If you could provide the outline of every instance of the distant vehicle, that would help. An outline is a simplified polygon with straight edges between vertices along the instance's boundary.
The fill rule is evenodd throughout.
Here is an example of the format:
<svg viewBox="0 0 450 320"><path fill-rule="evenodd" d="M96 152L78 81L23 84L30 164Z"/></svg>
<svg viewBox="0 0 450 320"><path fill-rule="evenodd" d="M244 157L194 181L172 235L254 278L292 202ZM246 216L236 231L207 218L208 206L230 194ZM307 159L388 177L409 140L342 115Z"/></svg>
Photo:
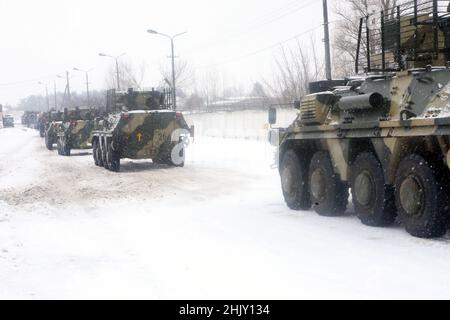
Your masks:
<svg viewBox="0 0 450 320"><path fill-rule="evenodd" d="M3 128L3 107L0 103L0 129Z"/></svg>
<svg viewBox="0 0 450 320"><path fill-rule="evenodd" d="M60 126L62 125L63 121L63 112L59 111L53 111L48 114L48 119L45 123L45 130L44 128L45 133L44 135L46 148L51 151L56 143L57 143L57 133Z"/></svg>
<svg viewBox="0 0 450 320"><path fill-rule="evenodd" d="M3 125L5 128L8 127L14 127L14 117L11 115L6 114L3 118Z"/></svg>
<svg viewBox="0 0 450 320"><path fill-rule="evenodd" d="M57 149L59 155L70 156L72 149L92 149L92 141L94 125L95 111L91 109L82 109L76 108L75 110L65 111L62 124L57 129Z"/></svg>
<svg viewBox="0 0 450 320"><path fill-rule="evenodd" d="M279 169L283 194L288 207L295 210L307 210L312 208L319 214L325 216L338 216L346 212L351 189L353 207L362 223L369 226L380 227L391 225L398 218L411 235L424 238L440 237L446 234L450 219L450 115L449 111L450 91L450 23L449 12L435 12L437 1L409 2L395 8L361 19L358 48L366 54L357 52L356 69L364 67L365 73L360 78L315 82L310 85L310 94L303 97L297 105L299 115L288 128L280 128L271 132L271 141L279 147ZM271 111L269 123L276 124L276 113Z"/></svg>
<svg viewBox="0 0 450 320"><path fill-rule="evenodd" d="M41 137L44 138L46 129L50 121L52 112L56 112L52 110L53 111L43 112L38 115L37 128L39 131Z"/></svg>
<svg viewBox="0 0 450 320"><path fill-rule="evenodd" d="M173 110L170 90L156 91L136 91L130 88L127 92L118 92L111 90L107 92L107 115L97 120L92 140L94 161L96 165L102 166L111 171L120 171L120 160L124 158L135 159L150 159L154 162L174 166L184 166L186 140L191 132L182 114Z"/></svg>
<svg viewBox="0 0 450 320"><path fill-rule="evenodd" d="M22 125L24 125L30 128L37 129L38 122L38 118L39 112L35 111L25 111L23 115L22 116L21 121Z"/></svg>

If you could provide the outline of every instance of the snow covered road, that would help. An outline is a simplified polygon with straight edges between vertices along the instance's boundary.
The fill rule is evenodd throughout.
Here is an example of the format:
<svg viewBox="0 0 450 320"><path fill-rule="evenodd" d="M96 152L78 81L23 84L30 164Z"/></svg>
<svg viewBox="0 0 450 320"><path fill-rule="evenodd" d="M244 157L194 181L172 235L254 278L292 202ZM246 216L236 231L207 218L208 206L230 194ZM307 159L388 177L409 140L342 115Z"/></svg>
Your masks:
<svg viewBox="0 0 450 320"><path fill-rule="evenodd" d="M282 198L277 171L270 168L273 149L265 143L241 140L200 138L189 147L186 168L156 167L148 161L124 161L121 174L112 173L94 166L91 154L81 151L68 158L59 157L56 152L49 152L36 131L19 127L0 130L0 298L48 299L53 298L222 299L390 298L450 298L450 237L438 240L413 239L400 226L384 229L365 228L350 211L347 217L323 218L312 212L293 212L286 208Z"/></svg>

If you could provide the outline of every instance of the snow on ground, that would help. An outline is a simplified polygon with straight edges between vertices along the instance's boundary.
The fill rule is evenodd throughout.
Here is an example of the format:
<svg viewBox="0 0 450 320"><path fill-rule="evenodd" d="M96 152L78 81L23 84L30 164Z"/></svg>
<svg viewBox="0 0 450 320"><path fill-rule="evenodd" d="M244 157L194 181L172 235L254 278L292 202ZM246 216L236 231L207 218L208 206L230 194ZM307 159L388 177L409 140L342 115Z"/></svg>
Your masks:
<svg viewBox="0 0 450 320"><path fill-rule="evenodd" d="M322 218L311 212L293 212L286 208L282 198L277 170L270 168L274 149L262 142L208 138L199 138L189 147L186 168L157 167L147 161L124 161L121 174L112 173L94 166L90 152L76 151L73 157L64 158L46 150L43 141L35 130L18 128L0 130L0 298L48 299L53 298L223 299L396 298L450 298L450 237L438 240L424 240L412 238L399 226L383 229L364 227L351 213L341 218Z"/></svg>

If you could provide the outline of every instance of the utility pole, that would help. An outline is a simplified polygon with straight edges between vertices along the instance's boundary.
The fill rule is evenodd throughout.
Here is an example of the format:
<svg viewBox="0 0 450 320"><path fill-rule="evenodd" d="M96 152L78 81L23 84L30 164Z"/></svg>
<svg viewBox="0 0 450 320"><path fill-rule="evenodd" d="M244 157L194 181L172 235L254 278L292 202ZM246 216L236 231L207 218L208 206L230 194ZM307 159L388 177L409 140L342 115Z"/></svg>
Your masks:
<svg viewBox="0 0 450 320"><path fill-rule="evenodd" d="M50 105L49 96L48 90L48 86L47 84L45 85L46 91L46 95L47 111L51 110L50 109Z"/></svg>
<svg viewBox="0 0 450 320"><path fill-rule="evenodd" d="M173 102L174 110L177 110L177 99L176 84L175 65L174 43L174 38L172 37L171 36L171 40L172 64L172 82L173 98Z"/></svg>
<svg viewBox="0 0 450 320"><path fill-rule="evenodd" d="M66 71L66 81L68 100L68 106L70 109L71 105L71 97L70 88L69 75L69 71Z"/></svg>
<svg viewBox="0 0 450 320"><path fill-rule="evenodd" d="M113 56L103 53L99 53L99 56L104 57L108 57L114 59L115 59L116 66L116 70L117 86L117 90L119 91L121 90L120 83L119 63L119 59L125 55L127 53L124 53L118 56Z"/></svg>
<svg viewBox="0 0 450 320"><path fill-rule="evenodd" d="M175 62L174 43L174 39L178 37L187 33L187 32L180 33L173 36L158 32L154 30L150 29L146 31L151 34L153 34L160 35L170 39L171 43L171 48L172 56L171 54L172 64L172 82L171 86L172 88L173 102L173 106L174 110L177 110L177 100L176 79Z"/></svg>
<svg viewBox="0 0 450 320"><path fill-rule="evenodd" d="M118 57L117 59L116 57L116 70L117 86L119 92L121 90L120 83L119 67Z"/></svg>
<svg viewBox="0 0 450 320"><path fill-rule="evenodd" d="M54 106L56 112L57 109L57 90L56 81L54 81Z"/></svg>
<svg viewBox="0 0 450 320"><path fill-rule="evenodd" d="M49 99L48 84L46 83L40 82L37 84L44 85L45 85L46 97L46 99L47 111L51 110L50 109L50 103Z"/></svg>
<svg viewBox="0 0 450 320"><path fill-rule="evenodd" d="M327 0L323 0L323 4L324 26L324 34L325 52L326 72L326 76L327 80L332 80L331 65L330 43L329 31L329 27L328 12Z"/></svg>
<svg viewBox="0 0 450 320"><path fill-rule="evenodd" d="M86 80L87 103L87 107L90 108L90 100L89 83L89 72L93 70L93 69L88 70L84 70L77 68L73 68L73 70L86 73L85 74Z"/></svg>
<svg viewBox="0 0 450 320"><path fill-rule="evenodd" d="M90 100L89 85L89 76L87 71L86 74L86 80L87 96L87 107L90 108Z"/></svg>

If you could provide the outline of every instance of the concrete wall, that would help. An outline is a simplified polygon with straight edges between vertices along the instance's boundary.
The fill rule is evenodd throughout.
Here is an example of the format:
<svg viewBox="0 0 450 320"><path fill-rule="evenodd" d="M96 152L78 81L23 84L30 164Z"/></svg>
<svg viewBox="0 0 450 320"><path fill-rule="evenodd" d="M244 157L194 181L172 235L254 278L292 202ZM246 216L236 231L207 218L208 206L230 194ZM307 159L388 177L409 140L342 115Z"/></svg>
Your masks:
<svg viewBox="0 0 450 320"><path fill-rule="evenodd" d="M266 140L269 128L268 121L268 111L263 111L250 110L246 111L223 112L207 113L192 113L194 114L185 113L185 117L189 124L195 126L195 135L202 136L228 138L240 138L256 140ZM283 127L287 127L293 122L297 115L297 110L293 109L278 109L278 123L274 126Z"/></svg>

